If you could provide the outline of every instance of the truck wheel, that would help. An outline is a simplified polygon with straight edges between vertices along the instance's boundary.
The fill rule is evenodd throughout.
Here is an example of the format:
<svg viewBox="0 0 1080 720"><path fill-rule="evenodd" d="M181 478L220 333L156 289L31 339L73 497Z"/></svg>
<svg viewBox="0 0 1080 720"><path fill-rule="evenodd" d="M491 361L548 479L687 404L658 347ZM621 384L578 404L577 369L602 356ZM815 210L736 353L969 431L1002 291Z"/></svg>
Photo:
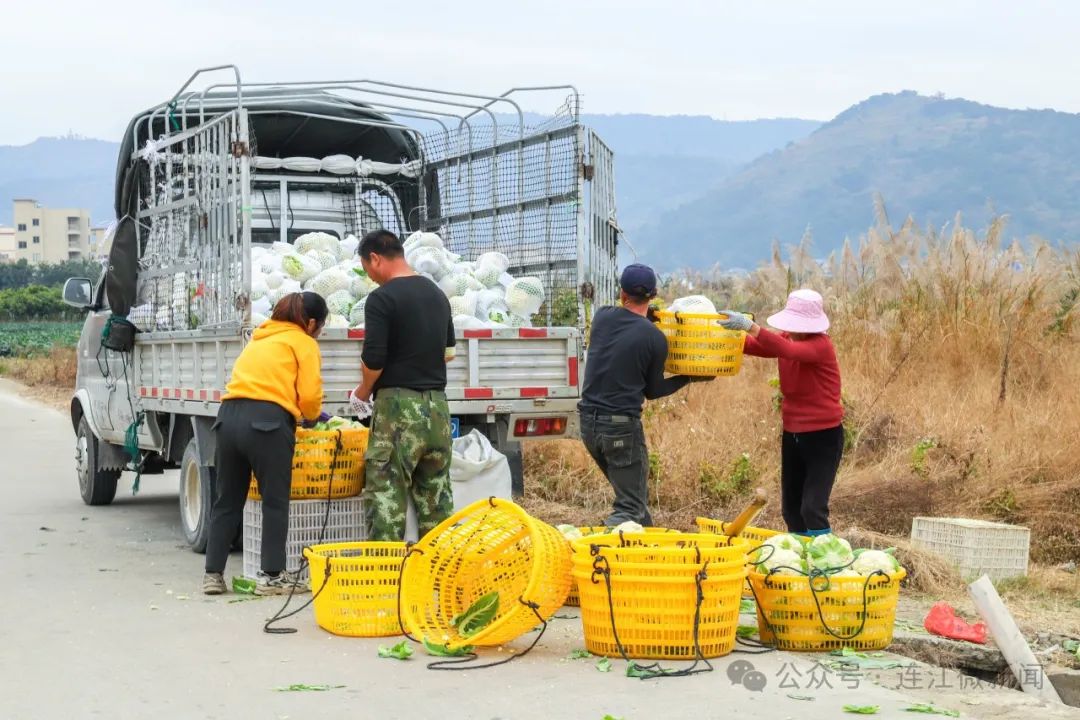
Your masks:
<svg viewBox="0 0 1080 720"><path fill-rule="evenodd" d="M186 541L197 554L205 552L209 531L210 514L213 496L214 476L214 469L202 466L199 461L195 440L191 439L188 444L183 455L180 466L179 499L181 522Z"/></svg>
<svg viewBox="0 0 1080 720"><path fill-rule="evenodd" d="M77 475L81 496L85 504L93 506L108 505L114 500L121 470L103 469L99 467L99 442L92 432L84 416L80 421L77 429L75 458Z"/></svg>

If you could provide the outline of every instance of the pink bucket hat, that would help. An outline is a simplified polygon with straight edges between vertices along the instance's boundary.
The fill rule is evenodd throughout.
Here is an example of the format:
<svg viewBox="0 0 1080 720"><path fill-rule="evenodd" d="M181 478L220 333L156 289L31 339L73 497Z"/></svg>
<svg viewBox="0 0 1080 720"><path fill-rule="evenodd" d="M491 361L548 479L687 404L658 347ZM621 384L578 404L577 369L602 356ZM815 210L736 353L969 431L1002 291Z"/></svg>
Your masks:
<svg viewBox="0 0 1080 720"><path fill-rule="evenodd" d="M767 323L774 328L786 332L812 334L825 332L830 326L829 320L823 310L823 300L821 295L815 291L807 289L801 289L790 293L785 308L781 311L767 318Z"/></svg>

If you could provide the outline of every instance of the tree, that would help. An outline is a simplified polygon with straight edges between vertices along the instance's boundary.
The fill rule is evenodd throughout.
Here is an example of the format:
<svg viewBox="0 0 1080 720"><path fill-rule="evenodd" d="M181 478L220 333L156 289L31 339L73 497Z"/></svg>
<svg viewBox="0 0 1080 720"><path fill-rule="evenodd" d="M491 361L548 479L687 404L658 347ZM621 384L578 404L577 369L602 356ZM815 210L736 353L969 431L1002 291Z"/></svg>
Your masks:
<svg viewBox="0 0 1080 720"><path fill-rule="evenodd" d="M14 263L0 264L0 290L11 288L20 288L30 284L33 278L34 272L34 267L29 264L25 259L21 259Z"/></svg>
<svg viewBox="0 0 1080 720"><path fill-rule="evenodd" d="M30 285L22 288L9 288L0 290L0 319L14 321L43 320L62 320L77 319L80 314L78 310L63 303L60 290L54 287L46 287L38 285Z"/></svg>

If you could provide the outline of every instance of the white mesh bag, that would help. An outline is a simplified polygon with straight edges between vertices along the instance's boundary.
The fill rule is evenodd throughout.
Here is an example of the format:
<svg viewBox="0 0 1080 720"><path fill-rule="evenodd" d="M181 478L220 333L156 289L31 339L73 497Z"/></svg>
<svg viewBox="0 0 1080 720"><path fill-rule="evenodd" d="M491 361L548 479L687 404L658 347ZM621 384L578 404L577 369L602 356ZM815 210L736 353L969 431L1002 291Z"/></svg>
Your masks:
<svg viewBox="0 0 1080 720"><path fill-rule="evenodd" d="M521 317L528 317L536 313L544 302L545 297L543 285L538 278L529 276L516 279L509 284L506 290L506 304L510 312Z"/></svg>

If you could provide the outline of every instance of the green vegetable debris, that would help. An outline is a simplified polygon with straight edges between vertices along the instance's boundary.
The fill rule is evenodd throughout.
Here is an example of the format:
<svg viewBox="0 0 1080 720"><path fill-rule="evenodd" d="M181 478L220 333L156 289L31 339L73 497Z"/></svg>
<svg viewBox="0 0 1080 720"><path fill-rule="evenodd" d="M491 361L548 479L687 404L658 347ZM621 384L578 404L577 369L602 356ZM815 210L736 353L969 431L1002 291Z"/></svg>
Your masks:
<svg viewBox="0 0 1080 720"><path fill-rule="evenodd" d="M863 706L849 704L843 706L843 711L847 713L870 715L879 713L880 706L876 705L861 705Z"/></svg>
<svg viewBox="0 0 1080 720"><path fill-rule="evenodd" d="M499 607L499 594L496 590L483 596L472 604L466 611L454 617L451 621L451 626L457 629L461 636L467 638L474 636L490 624L496 617Z"/></svg>
<svg viewBox="0 0 1080 720"><path fill-rule="evenodd" d="M952 717L959 717L959 711L946 709L937 708L931 704L914 704L904 709L907 712L942 715Z"/></svg>
<svg viewBox="0 0 1080 720"><path fill-rule="evenodd" d="M412 656L414 651L411 645L406 641L402 641L392 646L378 645L378 657L383 658L390 658L400 660L408 660Z"/></svg>
<svg viewBox="0 0 1080 720"><path fill-rule="evenodd" d="M284 687L274 688L279 692L288 692L311 691L322 692L346 687L343 685L335 685L319 684L313 685L299 683L301 684L294 684Z"/></svg>
<svg viewBox="0 0 1080 720"><path fill-rule="evenodd" d="M606 673L611 671L612 667L611 662L608 658L601 658L596 664L596 669L600 672Z"/></svg>
<svg viewBox="0 0 1080 720"><path fill-rule="evenodd" d="M430 655L438 657L462 657L472 654L474 649L473 646L465 646L452 651L446 644L438 645L430 641L425 637L422 641L425 651Z"/></svg>
<svg viewBox="0 0 1080 720"><path fill-rule="evenodd" d="M253 595L255 590L256 585L255 581L244 577L234 576L232 579L232 588L235 593L249 595Z"/></svg>

